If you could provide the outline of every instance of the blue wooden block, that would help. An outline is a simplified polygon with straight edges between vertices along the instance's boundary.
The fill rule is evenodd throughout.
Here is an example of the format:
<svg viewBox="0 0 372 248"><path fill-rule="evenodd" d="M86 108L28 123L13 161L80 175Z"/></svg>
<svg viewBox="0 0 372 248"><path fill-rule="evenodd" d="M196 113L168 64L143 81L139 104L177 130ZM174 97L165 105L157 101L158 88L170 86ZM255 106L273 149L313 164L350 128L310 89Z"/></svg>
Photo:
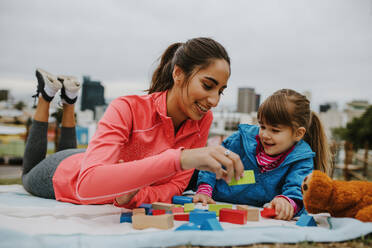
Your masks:
<svg viewBox="0 0 372 248"><path fill-rule="evenodd" d="M148 204L144 203L140 205L139 208L145 208L146 215L148 215L150 210L151 208L152 210L152 204Z"/></svg>
<svg viewBox="0 0 372 248"><path fill-rule="evenodd" d="M195 230L200 230L200 229L196 224L192 223L187 223L183 224L174 230L176 231L180 231Z"/></svg>
<svg viewBox="0 0 372 248"><path fill-rule="evenodd" d="M125 213L121 213L120 219L120 223L126 222L131 223L132 223L132 212L123 212Z"/></svg>
<svg viewBox="0 0 372 248"><path fill-rule="evenodd" d="M217 219L209 218L211 219L206 219L201 225L200 229L203 230L219 231L223 231L223 229L220 223Z"/></svg>
<svg viewBox="0 0 372 248"><path fill-rule="evenodd" d="M182 205L186 203L191 203L193 202L193 198L184 196L173 196L172 199L172 203L174 204L178 204Z"/></svg>
<svg viewBox="0 0 372 248"><path fill-rule="evenodd" d="M305 214L302 214L299 219L296 223L296 225L301 226L317 226L317 225L313 217L309 215Z"/></svg>
<svg viewBox="0 0 372 248"><path fill-rule="evenodd" d="M191 223L195 223L197 225L201 225L206 219L215 218L216 218L216 212L205 211L203 210L201 211L191 211L189 216L189 220Z"/></svg>

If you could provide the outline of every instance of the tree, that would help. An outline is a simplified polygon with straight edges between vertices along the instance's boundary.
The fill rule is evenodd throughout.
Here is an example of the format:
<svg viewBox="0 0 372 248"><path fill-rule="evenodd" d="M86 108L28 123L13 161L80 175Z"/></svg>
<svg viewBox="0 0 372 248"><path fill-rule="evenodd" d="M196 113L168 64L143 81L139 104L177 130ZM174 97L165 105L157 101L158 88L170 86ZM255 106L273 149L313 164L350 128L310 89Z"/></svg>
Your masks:
<svg viewBox="0 0 372 248"><path fill-rule="evenodd" d="M14 108L21 111L21 109L22 111L25 106L26 108L26 104L22 101L17 102L14 106Z"/></svg>
<svg viewBox="0 0 372 248"><path fill-rule="evenodd" d="M372 146L372 104L364 113L360 118L354 118L351 122L347 123L346 128L336 128L332 130L334 136L350 142L353 144L354 149L363 148L367 145L371 150Z"/></svg>

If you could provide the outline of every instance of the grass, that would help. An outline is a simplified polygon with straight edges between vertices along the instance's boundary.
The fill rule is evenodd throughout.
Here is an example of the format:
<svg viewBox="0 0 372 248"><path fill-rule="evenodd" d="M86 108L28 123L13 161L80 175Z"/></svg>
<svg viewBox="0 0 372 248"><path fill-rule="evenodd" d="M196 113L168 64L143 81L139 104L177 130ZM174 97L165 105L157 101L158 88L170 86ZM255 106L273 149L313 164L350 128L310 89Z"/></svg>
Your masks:
<svg viewBox="0 0 372 248"><path fill-rule="evenodd" d="M353 240L343 242L321 243L307 242L303 242L295 244L283 244L279 243L271 244L255 244L247 246L226 246L223 248L281 248L337 248L355 247L357 248L372 247L372 233L358 238ZM15 178L13 179L0 179L0 185L22 184L21 178ZM197 248L201 246L183 245L185 246L177 246L177 248ZM202 248L207 248L206 246Z"/></svg>
<svg viewBox="0 0 372 248"><path fill-rule="evenodd" d="M18 184L22 184L22 182L21 178L10 178L5 179L0 179L0 185L5 185Z"/></svg>

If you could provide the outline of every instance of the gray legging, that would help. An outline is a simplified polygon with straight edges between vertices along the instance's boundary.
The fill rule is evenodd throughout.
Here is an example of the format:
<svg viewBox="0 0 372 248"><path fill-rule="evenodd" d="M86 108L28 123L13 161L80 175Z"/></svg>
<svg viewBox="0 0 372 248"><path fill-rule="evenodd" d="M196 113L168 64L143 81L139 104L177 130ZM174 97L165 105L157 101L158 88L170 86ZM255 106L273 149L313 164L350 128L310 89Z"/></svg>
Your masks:
<svg viewBox="0 0 372 248"><path fill-rule="evenodd" d="M52 179L55 172L60 162L71 155L84 152L86 149L76 149L77 146L76 141L76 134L75 127L70 128L62 127L61 129L61 133L57 152L46 157L47 147L47 140L48 122L41 122L33 120L27 140L23 160L23 168L22 179L24 188L30 193L43 198L55 199L55 196Z"/></svg>

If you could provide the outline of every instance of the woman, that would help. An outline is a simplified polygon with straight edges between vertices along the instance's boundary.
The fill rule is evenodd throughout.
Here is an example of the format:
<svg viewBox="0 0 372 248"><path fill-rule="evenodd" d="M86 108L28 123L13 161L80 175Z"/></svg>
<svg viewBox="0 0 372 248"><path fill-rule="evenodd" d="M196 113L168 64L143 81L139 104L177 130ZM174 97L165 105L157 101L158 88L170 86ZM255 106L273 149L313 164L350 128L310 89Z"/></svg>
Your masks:
<svg viewBox="0 0 372 248"><path fill-rule="evenodd" d="M56 77L42 70L37 71L39 100L25 150L23 169L23 183L26 190L37 196L78 204L102 204L113 203L117 206L131 208L156 201L169 202L174 195L180 195L186 188L194 169L207 170L215 173L217 177L229 181L234 175L237 179L243 174L243 166L238 156L222 147L205 147L212 118L211 108L217 106L221 95L226 87L230 72L230 60L226 51L218 42L208 38L195 38L183 43L176 43L169 46L163 54L159 65L153 75L148 95L120 97L111 102L104 115L98 124L96 132L90 142L86 151L76 148L74 109L74 104L80 86L74 77ZM58 152L45 158L49 103L59 89L64 103L61 136Z"/></svg>

